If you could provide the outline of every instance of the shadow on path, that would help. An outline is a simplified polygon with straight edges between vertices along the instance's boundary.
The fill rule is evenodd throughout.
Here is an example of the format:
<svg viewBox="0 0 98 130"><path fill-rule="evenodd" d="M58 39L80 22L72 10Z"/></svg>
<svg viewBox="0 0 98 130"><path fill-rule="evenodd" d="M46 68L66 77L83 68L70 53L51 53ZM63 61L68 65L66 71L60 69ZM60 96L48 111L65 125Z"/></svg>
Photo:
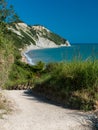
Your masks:
<svg viewBox="0 0 98 130"><path fill-rule="evenodd" d="M22 96L28 96L29 101L30 100L33 100L44 103L49 104L50 104L64 108L68 109L66 108L68 107L59 103L54 102L56 101L51 101L51 100L46 98L45 96L38 94L32 90L26 90L25 92L24 90L24 95Z"/></svg>
<svg viewBox="0 0 98 130"><path fill-rule="evenodd" d="M83 117L88 121L92 122L92 126L90 123L90 127L93 127L93 130L97 130L98 128L98 126L97 127L96 129L96 123L98 125L98 120L98 118L95 118L94 114L92 113L88 113L82 112L78 110L73 110L72 112L72 109L70 109L67 107L63 105L50 100L46 98L46 97L39 94L38 94L32 90L28 90L24 91L24 92L23 96L27 96L25 97L30 100L35 100L37 102L42 103L40 102L53 105L58 106L62 108L64 108L70 111L67 111L67 115L68 114L72 116L76 119L78 120L78 123L79 121L82 125L83 127L84 123L83 125L82 122L77 119L77 116L81 117L79 118Z"/></svg>

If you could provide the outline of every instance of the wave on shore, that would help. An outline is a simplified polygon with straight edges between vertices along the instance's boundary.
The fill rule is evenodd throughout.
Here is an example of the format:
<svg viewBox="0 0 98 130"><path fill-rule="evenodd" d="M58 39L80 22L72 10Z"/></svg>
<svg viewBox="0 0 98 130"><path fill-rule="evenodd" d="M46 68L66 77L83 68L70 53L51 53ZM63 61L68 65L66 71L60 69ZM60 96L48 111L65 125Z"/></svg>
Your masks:
<svg viewBox="0 0 98 130"><path fill-rule="evenodd" d="M26 53L28 52L25 52L24 55L26 59L28 64L32 65L36 65L32 62L32 60Z"/></svg>

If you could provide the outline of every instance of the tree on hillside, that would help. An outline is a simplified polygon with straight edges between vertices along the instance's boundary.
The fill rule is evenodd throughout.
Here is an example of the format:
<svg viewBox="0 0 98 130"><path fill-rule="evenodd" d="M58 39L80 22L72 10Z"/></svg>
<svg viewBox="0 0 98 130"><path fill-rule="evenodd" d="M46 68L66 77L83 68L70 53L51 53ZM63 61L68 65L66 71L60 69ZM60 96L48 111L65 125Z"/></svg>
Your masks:
<svg viewBox="0 0 98 130"><path fill-rule="evenodd" d="M5 22L10 23L15 22L19 22L20 20L18 16L15 12L13 6L11 5L8 7L6 0L0 0L0 22Z"/></svg>

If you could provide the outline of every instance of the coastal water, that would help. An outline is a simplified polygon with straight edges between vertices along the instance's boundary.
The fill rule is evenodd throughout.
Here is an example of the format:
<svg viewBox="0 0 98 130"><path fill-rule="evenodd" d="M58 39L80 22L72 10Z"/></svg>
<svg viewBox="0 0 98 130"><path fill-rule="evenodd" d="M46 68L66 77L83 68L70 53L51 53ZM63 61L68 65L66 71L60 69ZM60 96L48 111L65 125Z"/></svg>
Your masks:
<svg viewBox="0 0 98 130"><path fill-rule="evenodd" d="M83 60L94 59L98 59L98 44L71 44L71 46L70 47L66 47L52 48L44 49L32 50L26 53L25 54L27 58L29 63L32 64L36 64L38 61L42 61L46 63L53 62L68 61L70 61L74 59Z"/></svg>

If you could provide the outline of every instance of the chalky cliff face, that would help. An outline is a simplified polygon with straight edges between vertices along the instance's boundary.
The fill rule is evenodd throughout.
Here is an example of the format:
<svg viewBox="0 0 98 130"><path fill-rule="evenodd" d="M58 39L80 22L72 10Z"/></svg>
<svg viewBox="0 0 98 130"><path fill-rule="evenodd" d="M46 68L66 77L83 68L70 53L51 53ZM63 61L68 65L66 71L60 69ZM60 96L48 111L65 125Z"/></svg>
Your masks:
<svg viewBox="0 0 98 130"><path fill-rule="evenodd" d="M70 44L67 39L62 38L58 35L53 33L46 28L42 26L37 25L35 26L28 26L27 24L23 23L17 23L13 24L13 25L9 27L9 31L10 29L13 33L13 35L17 41L21 43L19 44L23 44L27 45L32 46L32 50L34 48L49 48L63 46L70 46Z"/></svg>

